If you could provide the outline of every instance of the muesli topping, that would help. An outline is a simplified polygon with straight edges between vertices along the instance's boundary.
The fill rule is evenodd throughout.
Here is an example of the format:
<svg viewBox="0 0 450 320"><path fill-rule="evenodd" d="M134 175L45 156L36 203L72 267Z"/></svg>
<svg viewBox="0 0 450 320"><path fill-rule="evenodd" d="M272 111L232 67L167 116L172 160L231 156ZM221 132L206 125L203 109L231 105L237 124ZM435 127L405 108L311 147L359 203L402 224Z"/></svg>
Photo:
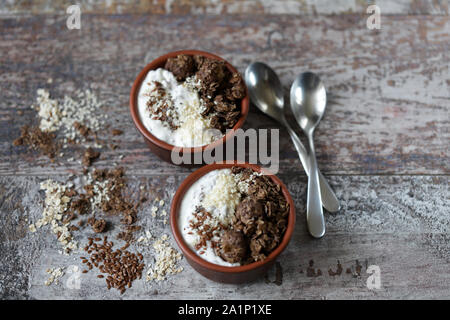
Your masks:
<svg viewBox="0 0 450 320"><path fill-rule="evenodd" d="M286 230L289 207L280 187L270 177L256 173L252 169L235 166L230 169L217 170L204 176L198 181L201 192L194 193L198 198L189 200L195 202L195 209L190 214L187 226L182 230L197 253L206 259L219 264L243 265L263 260L279 245ZM182 221L186 212L182 212Z"/></svg>
<svg viewBox="0 0 450 320"><path fill-rule="evenodd" d="M140 90L139 96L146 99L139 102L139 108L143 122L147 129L158 138L172 144L183 147L209 144L221 136L204 133L210 129L218 129L223 135L227 129L233 128L240 116L240 99L244 98L246 92L244 82L240 74L231 72L223 61L200 56L178 55L167 60L163 68L149 71Z"/></svg>

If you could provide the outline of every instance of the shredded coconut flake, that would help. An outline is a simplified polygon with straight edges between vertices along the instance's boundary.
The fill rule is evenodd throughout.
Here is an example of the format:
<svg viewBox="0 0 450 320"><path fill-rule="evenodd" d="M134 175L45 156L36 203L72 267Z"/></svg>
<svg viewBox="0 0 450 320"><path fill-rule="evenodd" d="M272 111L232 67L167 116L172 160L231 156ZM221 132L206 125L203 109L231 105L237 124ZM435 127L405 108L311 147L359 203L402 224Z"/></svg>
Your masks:
<svg viewBox="0 0 450 320"><path fill-rule="evenodd" d="M234 214L236 206L238 205L240 200L242 191L237 183L238 179L233 174L229 174L227 170L227 172L221 172L217 177L214 185L211 191L206 194L202 202L205 209L215 208L219 209L223 208L227 208L229 210L221 210L221 215L216 217L222 224L226 225L230 224Z"/></svg>

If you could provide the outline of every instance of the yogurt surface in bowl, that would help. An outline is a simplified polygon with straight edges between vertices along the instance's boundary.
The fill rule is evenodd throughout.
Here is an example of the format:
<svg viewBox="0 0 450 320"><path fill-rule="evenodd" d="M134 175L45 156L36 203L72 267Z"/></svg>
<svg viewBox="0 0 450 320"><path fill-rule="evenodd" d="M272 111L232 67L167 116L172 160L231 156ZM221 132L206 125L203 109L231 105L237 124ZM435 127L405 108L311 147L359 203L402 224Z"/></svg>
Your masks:
<svg viewBox="0 0 450 320"><path fill-rule="evenodd" d="M205 117L201 115L205 110L205 103L200 97L194 77L187 79L183 82L178 82L173 73L162 68L149 71L144 80L139 90L138 97L138 109L141 121L149 132L159 139L171 145L179 147L197 147L209 144L223 136L211 127L210 117Z"/></svg>

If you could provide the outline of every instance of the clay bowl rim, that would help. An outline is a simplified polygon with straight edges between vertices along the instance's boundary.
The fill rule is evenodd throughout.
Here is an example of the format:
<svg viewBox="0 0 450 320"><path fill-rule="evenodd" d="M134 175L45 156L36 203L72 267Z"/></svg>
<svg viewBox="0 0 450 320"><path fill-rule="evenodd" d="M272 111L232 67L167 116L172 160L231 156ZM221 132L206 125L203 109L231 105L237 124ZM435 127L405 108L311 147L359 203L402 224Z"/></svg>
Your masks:
<svg viewBox="0 0 450 320"><path fill-rule="evenodd" d="M228 273L240 273L250 271L258 268L275 260L285 249L291 240L296 221L295 208L294 203L286 186L279 178L257 165L246 163L242 163L235 161L220 163L215 163L203 166L192 173L181 183L172 201L170 215L171 230L175 240L185 256L192 260L197 264L203 267L217 272ZM283 194L290 206L287 228L283 237L282 241L275 250L271 252L265 260L251 263L243 266L222 266L206 261L196 254L185 242L178 227L178 213L181 202L186 192L192 185L196 181L207 173L217 169L223 169L232 167L233 166L238 166L246 168L250 168L257 172L263 172L269 176L273 181L281 186Z"/></svg>
<svg viewBox="0 0 450 320"><path fill-rule="evenodd" d="M159 139L155 136L145 127L140 118L137 100L140 87L148 72L164 66L167 59L181 54L192 55L200 55L212 59L223 61L229 70L233 72L238 72L236 68L232 66L229 62L219 56L208 52L197 50L180 50L176 51L170 52L155 59L145 66L140 72L134 81L130 94L129 106L132 118L135 125L139 131L147 140L161 148L171 152L176 148L179 151L183 153L193 153L202 152L208 148L214 148L224 143L234 135L234 131L242 127L247 117L249 110L249 97L248 90L244 82L246 92L245 97L241 99L241 114L237 122L230 132L226 134L220 139L216 140L209 144L197 147L181 147L172 145L164 141Z"/></svg>

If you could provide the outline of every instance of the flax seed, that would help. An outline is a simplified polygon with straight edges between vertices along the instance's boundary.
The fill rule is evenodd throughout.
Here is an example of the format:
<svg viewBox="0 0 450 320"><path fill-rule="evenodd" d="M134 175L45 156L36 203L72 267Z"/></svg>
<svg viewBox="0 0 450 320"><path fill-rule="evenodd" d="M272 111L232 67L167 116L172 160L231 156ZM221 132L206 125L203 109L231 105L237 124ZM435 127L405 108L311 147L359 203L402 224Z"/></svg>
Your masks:
<svg viewBox="0 0 450 320"><path fill-rule="evenodd" d="M128 288L132 288L132 282L137 279L141 279L142 275L142 271L145 266L144 263L138 263L144 259L141 253L133 253L125 249L129 247L130 243L128 242L120 249L113 250L112 248L114 244L113 242L108 242L105 236L102 243L93 243L92 247L88 248L91 250L89 261L86 259L87 264L86 264L90 271L94 266L107 275L98 275L97 278L105 278L106 284L108 289L112 288L116 288L123 294L128 286Z"/></svg>

